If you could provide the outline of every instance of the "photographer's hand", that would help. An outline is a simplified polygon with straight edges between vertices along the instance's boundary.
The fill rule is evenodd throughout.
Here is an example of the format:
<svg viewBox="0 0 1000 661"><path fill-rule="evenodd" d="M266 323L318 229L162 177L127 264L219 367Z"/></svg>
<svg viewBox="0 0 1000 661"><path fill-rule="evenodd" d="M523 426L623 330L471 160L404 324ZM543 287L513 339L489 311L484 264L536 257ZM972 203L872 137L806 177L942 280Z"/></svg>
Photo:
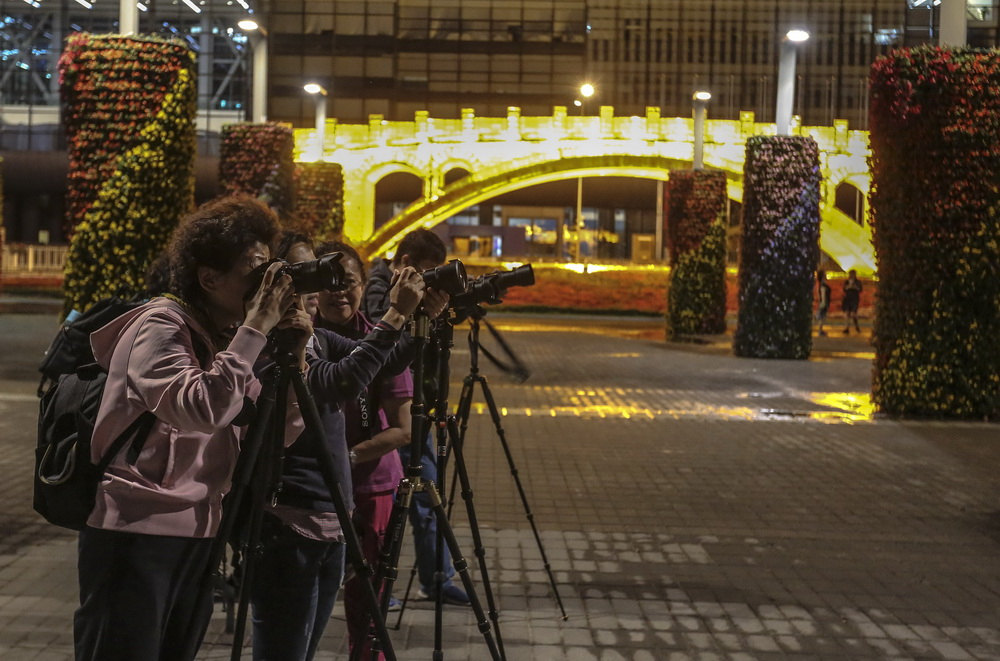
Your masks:
<svg viewBox="0 0 1000 661"><path fill-rule="evenodd" d="M311 316L305 311L302 297L296 296L294 304L286 312L280 321L276 324L276 328L283 329L290 329L297 331L294 335L296 342L292 352L296 357L300 371L305 371L306 367L305 357L307 344L314 331Z"/></svg>
<svg viewBox="0 0 1000 661"><path fill-rule="evenodd" d="M274 328L283 317L284 313L291 307L294 297L294 288L291 277L285 273L275 280L275 273L285 265L280 262L276 262L268 268L263 277L260 287L247 304L246 309L246 315L243 325L250 327L266 335Z"/></svg>
<svg viewBox="0 0 1000 661"><path fill-rule="evenodd" d="M389 295L390 301L390 307L382 317L382 321L398 329L402 327L406 320L417 308L423 298L424 290L424 282L419 273L411 267L404 267L394 275Z"/></svg>
<svg viewBox="0 0 1000 661"><path fill-rule="evenodd" d="M448 293L431 287L427 287L424 294L422 307L425 314L432 319L436 319L447 309L450 298Z"/></svg>

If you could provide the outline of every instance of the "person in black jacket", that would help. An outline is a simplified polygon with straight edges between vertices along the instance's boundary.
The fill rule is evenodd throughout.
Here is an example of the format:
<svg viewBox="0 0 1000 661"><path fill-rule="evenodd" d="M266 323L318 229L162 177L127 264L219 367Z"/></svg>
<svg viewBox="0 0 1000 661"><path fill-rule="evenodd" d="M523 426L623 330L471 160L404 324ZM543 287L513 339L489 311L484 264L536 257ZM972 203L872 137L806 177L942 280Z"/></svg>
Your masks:
<svg viewBox="0 0 1000 661"><path fill-rule="evenodd" d="M266 510L262 539L263 553L251 593L253 609L253 658L259 660L301 661L313 659L343 578L345 549L341 528L350 523L337 520L330 493L319 471L314 439L300 438L285 451L280 488L275 503ZM356 341L317 326L308 348L306 379L322 418L325 447L334 460L348 509L353 509L350 462L345 437L345 422L341 407L344 402L357 397L381 371L395 374L405 370L412 358L405 347L399 347L403 324L423 298L423 281L413 268L402 269L388 290L392 307L370 333ZM301 235L285 235L277 253L293 263L315 259L310 241ZM305 296L306 311L315 314L318 301L315 296Z"/></svg>
<svg viewBox="0 0 1000 661"><path fill-rule="evenodd" d="M372 322L380 319L389 306L389 287L394 272L411 266L421 272L437 267L446 261L446 250L442 241L428 229L417 229L407 234L401 241L391 262L384 259L374 261L369 270L363 304L365 314ZM420 585L418 596L423 599L435 599L435 584L437 540L437 527L429 496L422 492L414 495L408 512L413 532L417 568ZM441 591L443 602L455 605L469 605L469 598L463 590L452 582L454 572L447 546L443 549L444 561L444 573ZM432 434L428 434L422 454L422 478L437 482L436 452ZM424 369L425 383L413 385L424 388L424 402L430 404L436 400L437 386L435 379L437 372L436 366L425 359ZM408 445L399 450L404 467L410 462L410 449Z"/></svg>
<svg viewBox="0 0 1000 661"><path fill-rule="evenodd" d="M845 314L845 328L843 332L845 335L850 333L850 328L852 319L856 332L860 333L860 328L858 320L858 310L860 302L860 296L862 289L862 283L858 280L856 270L851 269L843 285L843 289L842 308Z"/></svg>

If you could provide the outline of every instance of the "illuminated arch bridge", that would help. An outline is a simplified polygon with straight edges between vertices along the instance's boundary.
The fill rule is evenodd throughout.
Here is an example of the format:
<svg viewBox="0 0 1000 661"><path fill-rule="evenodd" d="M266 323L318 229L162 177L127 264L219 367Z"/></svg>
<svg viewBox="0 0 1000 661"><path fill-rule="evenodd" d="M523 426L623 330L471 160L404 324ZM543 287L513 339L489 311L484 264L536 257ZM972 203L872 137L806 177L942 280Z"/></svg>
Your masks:
<svg viewBox="0 0 1000 661"><path fill-rule="evenodd" d="M565 107L556 107L551 117L521 117L518 108L510 108L507 117L476 117L471 110L464 110L461 119L431 119L425 111L417 112L414 122L388 122L373 114L367 124L339 124L328 119L322 153L323 160L340 163L344 170L344 234L371 255L391 251L406 233L417 227L432 227L470 206L517 189L576 177L621 176L668 180L670 170L690 168L693 157L693 121L688 118L661 118L657 108L648 108L645 117L615 117L610 106L601 107L599 116L568 116ZM837 120L832 127L794 127L795 133L812 136L819 145L823 183L821 189L821 248L843 267L868 275L876 269L869 226L836 207L838 187L850 184L866 199L870 180L867 162L869 151L867 131L848 130L846 121ZM730 199L743 202L743 164L746 138L757 134L774 134L776 125L756 123L752 112L742 112L740 120L706 120L704 166L726 172ZM382 177L399 172L414 174L423 181L423 196L376 230L374 226L375 186ZM321 157L315 129L296 130L296 160L314 161ZM470 174L445 185L446 175L457 168Z"/></svg>

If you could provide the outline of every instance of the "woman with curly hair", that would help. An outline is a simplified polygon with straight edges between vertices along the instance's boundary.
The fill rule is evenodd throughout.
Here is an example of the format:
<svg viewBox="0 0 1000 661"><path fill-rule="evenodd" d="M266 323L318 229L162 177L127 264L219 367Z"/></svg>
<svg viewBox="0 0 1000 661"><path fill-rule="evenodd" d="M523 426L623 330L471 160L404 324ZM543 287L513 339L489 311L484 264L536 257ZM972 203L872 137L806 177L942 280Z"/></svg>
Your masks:
<svg viewBox="0 0 1000 661"><path fill-rule="evenodd" d="M91 335L95 358L109 372L91 444L95 464L118 436L146 411L156 417L146 438L134 440L136 447L115 457L101 479L94 508L79 538L78 565L81 603L73 621L77 660L162 660L182 658L201 643L208 620L211 592L198 589L205 579L210 546L220 523L222 498L229 487L244 429L233 422L261 388L252 370L273 328L295 328L302 339L295 348L300 367L305 370L305 341L313 333L309 316L297 306L290 276L276 274L280 264L271 264L255 292L251 272L270 260L270 244L278 233L277 219L266 206L245 196L211 202L186 217L174 233L168 251L169 292L117 318ZM296 404L290 401L285 422L285 442L296 439L303 425Z"/></svg>

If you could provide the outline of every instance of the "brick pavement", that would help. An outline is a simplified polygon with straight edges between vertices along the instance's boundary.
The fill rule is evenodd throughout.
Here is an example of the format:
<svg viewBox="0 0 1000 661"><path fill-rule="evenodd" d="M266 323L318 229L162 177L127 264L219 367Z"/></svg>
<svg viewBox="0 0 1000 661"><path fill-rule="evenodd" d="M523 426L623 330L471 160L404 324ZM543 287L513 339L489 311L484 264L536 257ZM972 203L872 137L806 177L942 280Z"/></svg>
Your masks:
<svg viewBox="0 0 1000 661"><path fill-rule="evenodd" d="M483 361L508 441L569 619L562 621L499 440L477 391L466 453L508 660L718 659L1000 659L1000 427L973 423L905 422L871 419L865 408L871 350L854 336L822 338L809 362L732 359L723 337L701 344L665 345L656 321L492 315L534 374L525 384L512 383ZM35 409L31 371L53 322L39 315L0 315L0 330L9 341L0 364L0 496L7 504L0 513L0 659L65 659L71 655L70 621L76 596L73 536L41 523L29 510L29 478ZM426 603L411 603L393 640L401 660L431 658L433 612ZM445 659L488 659L470 611L448 607L445 612ZM318 658L345 659L342 613L337 609ZM217 615L200 659L229 658L222 614ZM468 353L460 331L453 360L456 380L468 370ZM464 512L452 517L467 558L473 553ZM401 565L405 581L411 561L407 543Z"/></svg>

